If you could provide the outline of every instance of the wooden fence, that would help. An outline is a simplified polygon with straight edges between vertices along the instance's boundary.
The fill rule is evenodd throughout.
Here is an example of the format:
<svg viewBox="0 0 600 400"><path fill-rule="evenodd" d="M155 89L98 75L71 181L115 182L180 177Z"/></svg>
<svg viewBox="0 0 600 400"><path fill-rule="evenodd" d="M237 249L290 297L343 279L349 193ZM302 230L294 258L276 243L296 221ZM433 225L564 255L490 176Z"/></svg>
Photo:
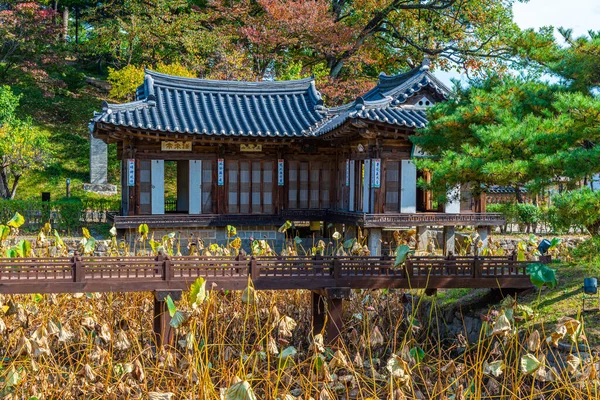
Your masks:
<svg viewBox="0 0 600 400"><path fill-rule="evenodd" d="M246 287L250 278L256 288L268 290L301 289L316 290L335 287L360 288L524 288L532 287L525 269L530 262L518 261L514 256L495 257L452 256L448 257L424 256L410 257L403 266L394 267L394 257L337 257L321 256L261 257L254 258L192 256L170 257L160 255L156 257L83 257L76 255L70 258L0 258L0 293L115 292L170 290L185 290L198 276L207 279L207 288L238 290Z"/></svg>

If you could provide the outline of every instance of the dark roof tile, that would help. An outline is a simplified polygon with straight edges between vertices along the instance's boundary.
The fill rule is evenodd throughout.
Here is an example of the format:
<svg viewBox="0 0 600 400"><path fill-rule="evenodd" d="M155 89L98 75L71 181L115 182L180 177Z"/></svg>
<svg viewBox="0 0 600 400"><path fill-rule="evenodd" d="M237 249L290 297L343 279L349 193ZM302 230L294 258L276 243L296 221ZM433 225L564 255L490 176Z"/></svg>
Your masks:
<svg viewBox="0 0 600 400"><path fill-rule="evenodd" d="M316 90L313 78L290 81L270 81L254 82L218 81L179 77L146 71L144 82L136 91L136 101L124 104L110 104L103 101L103 111L94 115L91 127L92 131L96 122L155 131L190 134L267 137L315 137L336 129L349 119L363 119L412 128L423 128L427 122L424 110L419 107L403 105L406 100L425 87L431 87L441 100L447 97L449 90L429 73L428 63L406 73L394 76L380 75L377 86L354 101L343 106L328 109L324 107L320 93Z"/></svg>

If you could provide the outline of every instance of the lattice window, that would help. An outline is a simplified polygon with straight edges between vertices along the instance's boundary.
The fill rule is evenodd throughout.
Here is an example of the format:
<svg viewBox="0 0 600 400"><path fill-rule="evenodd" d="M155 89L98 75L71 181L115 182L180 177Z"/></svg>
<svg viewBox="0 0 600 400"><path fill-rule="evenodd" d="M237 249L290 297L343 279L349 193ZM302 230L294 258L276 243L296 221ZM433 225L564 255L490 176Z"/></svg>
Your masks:
<svg viewBox="0 0 600 400"><path fill-rule="evenodd" d="M240 213L239 192L239 161L227 161L228 185L228 213Z"/></svg>
<svg viewBox="0 0 600 400"><path fill-rule="evenodd" d="M300 162L299 171L299 208L309 208L309 162Z"/></svg>
<svg viewBox="0 0 600 400"><path fill-rule="evenodd" d="M242 161L239 163L240 167L240 213L250 213L250 190L251 186L250 179L250 162L246 161Z"/></svg>
<svg viewBox="0 0 600 400"><path fill-rule="evenodd" d="M139 163L139 185L140 189L139 198L139 203L140 207L139 210L140 214L151 214L152 211L151 206L151 160L140 160Z"/></svg>
<svg viewBox="0 0 600 400"><path fill-rule="evenodd" d="M288 164L288 208L293 209L298 208L298 171L299 163L296 161L289 161Z"/></svg>
<svg viewBox="0 0 600 400"><path fill-rule="evenodd" d="M263 212L268 214L273 212L273 176L274 162L270 161L264 161L263 164L263 177L262 192L263 208Z"/></svg>
<svg viewBox="0 0 600 400"><path fill-rule="evenodd" d="M386 194L385 201L385 212L400 212L400 183L401 163L398 161L386 161L385 166L386 170L385 175L385 190Z"/></svg>
<svg viewBox="0 0 600 400"><path fill-rule="evenodd" d="M202 191L201 195L202 207L202 213L213 213L212 207L213 203L212 201L213 181L213 160L202 160Z"/></svg>

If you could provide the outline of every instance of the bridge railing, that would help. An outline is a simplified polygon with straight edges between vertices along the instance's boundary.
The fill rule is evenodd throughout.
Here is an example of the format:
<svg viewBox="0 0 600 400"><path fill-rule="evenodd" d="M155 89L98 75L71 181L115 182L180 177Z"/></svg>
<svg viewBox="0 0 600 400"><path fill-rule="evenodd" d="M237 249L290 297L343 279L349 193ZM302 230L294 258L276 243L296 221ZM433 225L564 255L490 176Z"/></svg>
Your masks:
<svg viewBox="0 0 600 400"><path fill-rule="evenodd" d="M266 288L314 288L321 282L328 287L337 284L354 286L367 285L374 278L388 282L404 280L423 281L433 278L455 279L459 282L471 281L468 287L485 287L495 280L506 278L512 280L529 279L525 271L530 261L518 261L515 256L410 256L403 266L394 267L395 258L390 256L346 257L320 256L225 257L209 256L187 256L169 257L161 254L155 257L96 257L75 255L70 258L0 258L0 292L10 284L30 284L34 293L36 285L50 285L54 283L76 283L97 284L100 288L113 283L131 290L137 290L134 285L141 282L147 287L159 282L164 286L172 282L180 286L201 277L214 282L219 282L221 287L240 287L250 278L255 282L264 283ZM86 286L90 291L93 286Z"/></svg>

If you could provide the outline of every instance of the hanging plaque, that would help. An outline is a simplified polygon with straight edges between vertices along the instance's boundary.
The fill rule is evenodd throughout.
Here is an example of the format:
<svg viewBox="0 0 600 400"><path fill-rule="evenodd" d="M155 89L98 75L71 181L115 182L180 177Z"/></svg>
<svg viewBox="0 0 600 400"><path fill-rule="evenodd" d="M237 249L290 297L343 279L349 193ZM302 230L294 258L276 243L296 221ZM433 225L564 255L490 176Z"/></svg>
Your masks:
<svg viewBox="0 0 600 400"><path fill-rule="evenodd" d="M262 152L262 145L260 144L240 144L240 151L243 152Z"/></svg>
<svg viewBox="0 0 600 400"><path fill-rule="evenodd" d="M217 163L218 164L217 168L218 176L218 186L223 186L224 184L224 159L220 158Z"/></svg>
<svg viewBox="0 0 600 400"><path fill-rule="evenodd" d="M372 162L372 188L380 188L381 184L381 159L373 159Z"/></svg>
<svg viewBox="0 0 600 400"><path fill-rule="evenodd" d="M348 159L346 159L346 167L345 182L346 186L349 186L350 182L350 160Z"/></svg>
<svg viewBox="0 0 600 400"><path fill-rule="evenodd" d="M128 186L134 186L135 184L135 159L128 159L128 170L127 168L128 174Z"/></svg>
<svg viewBox="0 0 600 400"><path fill-rule="evenodd" d="M190 141L162 141L161 144L161 150L164 151L192 151L192 142Z"/></svg>
<svg viewBox="0 0 600 400"><path fill-rule="evenodd" d="M283 186L284 184L284 160L282 159L278 159L278 186Z"/></svg>

